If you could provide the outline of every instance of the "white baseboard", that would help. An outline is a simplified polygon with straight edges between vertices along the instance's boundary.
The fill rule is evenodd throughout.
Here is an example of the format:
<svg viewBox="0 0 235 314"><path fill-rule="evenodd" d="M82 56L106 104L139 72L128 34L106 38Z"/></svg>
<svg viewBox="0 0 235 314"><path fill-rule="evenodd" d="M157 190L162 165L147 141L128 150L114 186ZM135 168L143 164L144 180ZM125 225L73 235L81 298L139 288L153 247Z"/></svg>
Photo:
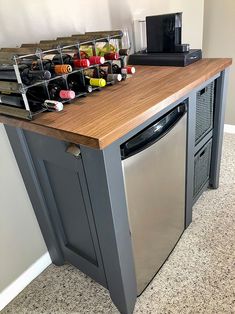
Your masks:
<svg viewBox="0 0 235 314"><path fill-rule="evenodd" d="M22 290L40 274L46 268L51 264L51 259L49 253L47 252L36 261L13 282L6 288L0 293L0 311L16 297Z"/></svg>
<svg viewBox="0 0 235 314"><path fill-rule="evenodd" d="M235 134L235 125L233 125L225 124L224 127L224 132L226 133L230 133Z"/></svg>

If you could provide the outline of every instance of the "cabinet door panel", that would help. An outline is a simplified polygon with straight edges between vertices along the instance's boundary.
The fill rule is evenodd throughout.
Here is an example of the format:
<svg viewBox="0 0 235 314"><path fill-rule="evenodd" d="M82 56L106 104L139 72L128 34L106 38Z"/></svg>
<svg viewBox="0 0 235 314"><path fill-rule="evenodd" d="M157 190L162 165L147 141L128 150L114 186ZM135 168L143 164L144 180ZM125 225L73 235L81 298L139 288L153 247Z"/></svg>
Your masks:
<svg viewBox="0 0 235 314"><path fill-rule="evenodd" d="M91 206L81 157L77 158L65 152L69 144L54 139L30 132L25 132L25 136L30 150L36 172L38 176L39 182L45 198L52 224L56 232L65 260L69 262L105 286L106 283L97 235L94 223L92 210Z"/></svg>
<svg viewBox="0 0 235 314"><path fill-rule="evenodd" d="M57 209L61 220L64 233L65 246L76 253L90 260L93 264L97 264L95 249L92 240L91 233L86 211L81 185L79 178L79 174L73 171L59 167L51 162L45 161L44 163L52 191L55 199Z"/></svg>

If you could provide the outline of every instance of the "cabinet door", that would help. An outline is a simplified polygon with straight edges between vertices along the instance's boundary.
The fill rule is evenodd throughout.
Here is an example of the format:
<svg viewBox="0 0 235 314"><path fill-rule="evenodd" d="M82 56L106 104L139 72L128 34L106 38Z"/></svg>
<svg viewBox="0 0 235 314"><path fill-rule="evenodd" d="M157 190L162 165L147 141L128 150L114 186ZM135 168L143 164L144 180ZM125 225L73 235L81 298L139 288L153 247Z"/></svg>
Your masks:
<svg viewBox="0 0 235 314"><path fill-rule="evenodd" d="M81 157L77 158L66 152L68 143L30 132L24 131L26 139L29 148L40 185L44 195L51 221L56 233L62 251L66 260L106 287L106 284L102 262L90 201Z"/></svg>

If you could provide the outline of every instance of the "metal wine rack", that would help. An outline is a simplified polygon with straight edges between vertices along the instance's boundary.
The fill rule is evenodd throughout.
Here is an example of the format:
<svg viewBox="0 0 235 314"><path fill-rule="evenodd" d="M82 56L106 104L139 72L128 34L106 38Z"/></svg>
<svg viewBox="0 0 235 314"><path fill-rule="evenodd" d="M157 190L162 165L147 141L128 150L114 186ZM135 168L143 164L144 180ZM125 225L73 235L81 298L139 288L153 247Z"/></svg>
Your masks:
<svg viewBox="0 0 235 314"><path fill-rule="evenodd" d="M0 114L8 115L31 120L38 114L48 109L39 106L39 108L33 108L28 100L28 94L31 88L40 85L44 85L49 101L50 99L50 94L48 88L48 83L54 80L61 80L66 89L69 89L67 80L69 75L79 72L82 73L83 82L85 80L84 73L85 69L94 68L99 69L100 65L101 64L91 65L87 68L78 68L67 74L59 75L53 75L49 80L41 80L29 85L23 84L21 76L19 66L24 60L37 60L40 66L41 70L44 70L43 65L43 56L51 54L56 54L60 56L61 64L63 64L62 54L63 55L69 52L76 52L79 59L81 58L80 51L81 46L88 45L91 47L93 56L96 56L98 43L110 43L114 40L120 50L122 47L122 43L121 39L123 35L121 30L115 31L93 32L88 32L84 34L75 34L69 37L59 37L54 40L43 40L39 43L31 44L22 44L20 48L4 48L0 49L0 65L13 65L16 77L16 81L11 82L2 80L0 80L0 95L17 95L22 97L23 108L20 108L5 104L0 101ZM121 69L123 68L125 63L124 58L126 56L120 56L119 60ZM86 96L87 92L78 92L75 97ZM60 100L63 104L73 102L70 100ZM104 62L112 64L112 60L107 60ZM109 73L112 74L112 65L109 68ZM91 87L95 90L100 90L100 87ZM99 71L97 71L97 76L99 79ZM107 82L107 85L114 83L112 82Z"/></svg>

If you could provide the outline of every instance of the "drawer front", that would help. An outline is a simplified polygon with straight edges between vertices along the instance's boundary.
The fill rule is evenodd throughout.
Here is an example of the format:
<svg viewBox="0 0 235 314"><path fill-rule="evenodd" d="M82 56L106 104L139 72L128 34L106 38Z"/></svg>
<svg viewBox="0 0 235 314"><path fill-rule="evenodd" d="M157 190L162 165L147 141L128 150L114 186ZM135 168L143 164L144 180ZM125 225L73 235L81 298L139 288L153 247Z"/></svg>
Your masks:
<svg viewBox="0 0 235 314"><path fill-rule="evenodd" d="M206 183L208 182L210 173L211 155L212 139L210 139L199 151L195 156L194 159L194 183L193 194L194 198L198 195Z"/></svg>
<svg viewBox="0 0 235 314"><path fill-rule="evenodd" d="M215 81L213 81L204 88L196 93L196 124L195 135L195 139L196 145L213 127L213 121L214 103L215 85Z"/></svg>

